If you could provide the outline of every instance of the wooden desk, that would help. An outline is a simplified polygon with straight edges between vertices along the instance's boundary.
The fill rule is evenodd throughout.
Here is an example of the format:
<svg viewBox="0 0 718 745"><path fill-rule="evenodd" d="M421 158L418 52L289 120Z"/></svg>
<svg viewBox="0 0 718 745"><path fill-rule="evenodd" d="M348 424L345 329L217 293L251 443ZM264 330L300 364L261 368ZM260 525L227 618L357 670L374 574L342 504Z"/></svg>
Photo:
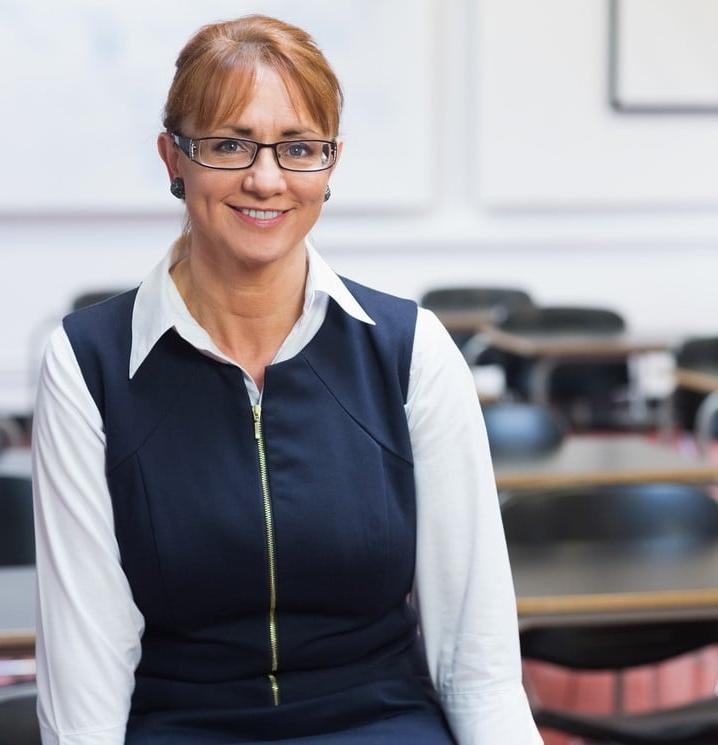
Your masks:
<svg viewBox="0 0 718 745"><path fill-rule="evenodd" d="M0 648L0 653L23 652L33 652L35 637L35 567L10 567L0 568Z"/></svg>
<svg viewBox="0 0 718 745"><path fill-rule="evenodd" d="M666 446L653 443L638 435L579 435L568 437L556 451L529 458L493 458L497 488L516 490L580 486L596 484L658 482L703 483L718 481L718 463L685 456ZM715 574L718 580L718 564Z"/></svg>
<svg viewBox="0 0 718 745"><path fill-rule="evenodd" d="M564 333L544 334L522 334L507 332L495 327L487 327L485 331L486 337L492 346L521 356L528 357L585 359L586 358L622 358L635 353L666 351L671 347L671 342L663 338L649 338L624 332L608 334L568 334Z"/></svg>
<svg viewBox="0 0 718 745"><path fill-rule="evenodd" d="M674 618L718 617L718 545L717 541L692 550L666 550L644 553L618 549L614 546L509 547L521 628L574 623L644 621ZM523 461L494 459L498 486L515 490L654 481L700 483L718 480L718 464L685 456L671 449L634 435L606 436L570 436L558 451L541 457Z"/></svg>
<svg viewBox="0 0 718 745"><path fill-rule="evenodd" d="M638 621L648 621L673 618L690 619L705 617L718 618L718 542L693 551L644 553L621 551L612 546L585 548L509 548L517 601L520 628L575 623Z"/></svg>
<svg viewBox="0 0 718 745"><path fill-rule="evenodd" d="M700 393L704 393L708 394L718 390L718 365L714 366L704 366L692 368L678 367L675 370L675 376L676 384L680 386Z"/></svg>
<svg viewBox="0 0 718 745"><path fill-rule="evenodd" d="M693 368L680 367L675 369L675 379L678 386L700 393L707 394L706 398L702 401L696 413L695 428L696 440L702 453L706 453L712 439L713 427L713 421L718 415L718 365L707 365Z"/></svg>
<svg viewBox="0 0 718 745"><path fill-rule="evenodd" d="M560 363L598 361L612 361L626 359L631 355L652 352L665 352L673 347L675 340L663 338L651 338L630 333L594 334L572 334L560 333L548 334L510 333L494 327L488 327L483 331L487 344L504 351L528 358L536 358L536 362L531 371L530 396L533 402L545 405L549 404L549 391L550 381L555 369Z"/></svg>
<svg viewBox="0 0 718 745"><path fill-rule="evenodd" d="M449 332L478 333L493 325L496 319L496 314L494 310L488 308L479 310L454 310L434 311L441 322Z"/></svg>

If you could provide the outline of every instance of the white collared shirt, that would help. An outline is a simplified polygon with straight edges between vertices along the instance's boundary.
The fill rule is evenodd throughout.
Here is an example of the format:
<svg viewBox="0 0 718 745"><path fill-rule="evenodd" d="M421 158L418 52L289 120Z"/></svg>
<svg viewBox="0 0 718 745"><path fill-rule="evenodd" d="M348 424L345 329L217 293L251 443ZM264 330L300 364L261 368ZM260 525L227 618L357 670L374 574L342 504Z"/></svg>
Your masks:
<svg viewBox="0 0 718 745"><path fill-rule="evenodd" d="M486 435L472 375L453 341L432 312L419 308L405 409L413 452L417 503L417 557L413 601L417 608L431 677L458 745L541 745L522 686L515 600ZM105 471L105 438L101 416L89 392L62 324L52 332L44 357L33 422L33 472L37 567L37 657L38 709L43 745L123 745L135 671L140 658L144 619L135 604L121 565ZM201 352L238 367L217 346L189 312L168 271L179 258L171 249L140 285L133 310L129 377L133 376L162 334L171 327ZM374 324L340 279L307 240L308 269L303 312L277 352L272 365L298 354L323 324L330 296L349 314L365 323ZM250 374L243 372L250 401L258 403L262 396Z"/></svg>

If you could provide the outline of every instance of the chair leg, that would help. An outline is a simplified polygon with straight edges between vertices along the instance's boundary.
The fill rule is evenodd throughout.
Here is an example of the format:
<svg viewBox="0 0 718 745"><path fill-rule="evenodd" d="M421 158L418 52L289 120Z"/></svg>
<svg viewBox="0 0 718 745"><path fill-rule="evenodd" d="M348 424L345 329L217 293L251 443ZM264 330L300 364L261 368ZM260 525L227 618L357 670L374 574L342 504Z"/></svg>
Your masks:
<svg viewBox="0 0 718 745"><path fill-rule="evenodd" d="M625 680L624 671L620 670L615 673L614 700L614 713L620 715L624 713Z"/></svg>
<svg viewBox="0 0 718 745"><path fill-rule="evenodd" d="M660 697L660 669L658 665L654 665L652 669L653 675L652 674L653 688L653 706L654 710L658 710L661 704Z"/></svg>

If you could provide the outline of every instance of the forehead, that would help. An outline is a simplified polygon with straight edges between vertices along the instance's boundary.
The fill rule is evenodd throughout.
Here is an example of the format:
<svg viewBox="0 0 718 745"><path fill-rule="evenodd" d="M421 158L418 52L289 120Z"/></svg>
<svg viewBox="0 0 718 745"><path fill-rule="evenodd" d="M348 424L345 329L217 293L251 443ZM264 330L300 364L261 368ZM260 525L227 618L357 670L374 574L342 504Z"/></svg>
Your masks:
<svg viewBox="0 0 718 745"><path fill-rule="evenodd" d="M314 125L305 103L294 85L288 84L274 69L261 67L256 70L254 84L249 95L244 104L233 111L229 118L228 124L248 128L263 127L284 129L289 128L310 128Z"/></svg>
<svg viewBox="0 0 718 745"><path fill-rule="evenodd" d="M313 130L319 133L319 127L313 119L302 94L297 85L270 67L260 65L249 71L239 70L225 80L219 92L218 100L210 116L198 117L196 122L200 129L212 130L227 129L251 130L253 135L262 132L285 130Z"/></svg>

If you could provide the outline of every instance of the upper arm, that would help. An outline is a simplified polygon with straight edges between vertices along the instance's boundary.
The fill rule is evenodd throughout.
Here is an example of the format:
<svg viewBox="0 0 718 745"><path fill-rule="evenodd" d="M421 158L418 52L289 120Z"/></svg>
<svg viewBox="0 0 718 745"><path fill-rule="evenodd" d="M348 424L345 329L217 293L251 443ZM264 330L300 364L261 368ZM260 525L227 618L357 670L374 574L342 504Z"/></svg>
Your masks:
<svg viewBox="0 0 718 745"><path fill-rule="evenodd" d="M502 675L512 679L520 675L515 601L485 426L471 371L450 336L432 312L419 309L407 409L407 415L414 459L417 508L417 559L415 593L431 670L437 686L474 687L499 683Z"/></svg>
<svg viewBox="0 0 718 745"><path fill-rule="evenodd" d="M111 500L105 475L105 441L101 417L86 386L66 332L61 325L52 333L44 356L33 419L33 482L37 575L37 654L38 714L46 742L82 743L84 733L106 731L101 740L96 736L93 742L122 743L144 624L142 616L134 603L126 576L122 569L114 527Z"/></svg>
<svg viewBox="0 0 718 745"><path fill-rule="evenodd" d="M500 741L540 743L521 684L521 671L515 598L485 427L471 371L450 336L432 312L419 309L406 410L414 459L417 511L417 552L414 594L430 673L451 725L461 745Z"/></svg>

